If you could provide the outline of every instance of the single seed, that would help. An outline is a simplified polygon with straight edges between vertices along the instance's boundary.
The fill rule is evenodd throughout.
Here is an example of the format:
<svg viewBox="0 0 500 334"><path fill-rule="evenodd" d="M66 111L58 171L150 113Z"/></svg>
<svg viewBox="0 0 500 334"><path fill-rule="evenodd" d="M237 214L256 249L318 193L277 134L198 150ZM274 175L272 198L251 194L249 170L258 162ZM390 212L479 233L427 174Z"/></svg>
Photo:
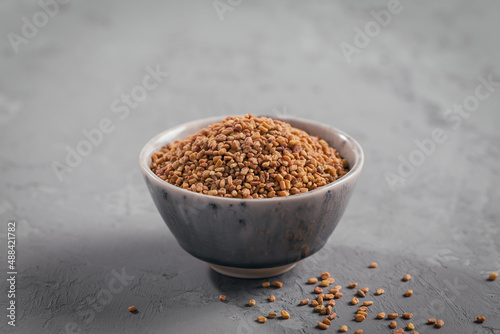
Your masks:
<svg viewBox="0 0 500 334"><path fill-rule="evenodd" d="M336 292L338 293L335 293L334 297L337 299L338 299L342 298L343 294L340 292Z"/></svg>
<svg viewBox="0 0 500 334"><path fill-rule="evenodd" d="M324 272L320 274L321 279L324 280L325 280L330 277L330 276L329 272Z"/></svg>
<svg viewBox="0 0 500 334"><path fill-rule="evenodd" d="M334 294L328 293L330 294L325 294L323 298L326 300L332 300L334 298Z"/></svg>
<svg viewBox="0 0 500 334"><path fill-rule="evenodd" d="M309 284L316 284L318 281L318 279L316 278L309 278L307 282Z"/></svg>
<svg viewBox="0 0 500 334"><path fill-rule="evenodd" d="M288 319L290 318L290 314L286 311L282 310L284 311L281 311L282 318L284 319Z"/></svg>
<svg viewBox="0 0 500 334"><path fill-rule="evenodd" d="M376 290L376 294L375 292L376 295L380 295L384 293L385 292L384 289L380 289Z"/></svg>
<svg viewBox="0 0 500 334"><path fill-rule="evenodd" d="M263 288L267 288L270 287L270 282L263 282L262 285Z"/></svg>
<svg viewBox="0 0 500 334"><path fill-rule="evenodd" d="M315 307L319 305L318 301L316 300L312 300L311 303L312 306Z"/></svg>
<svg viewBox="0 0 500 334"><path fill-rule="evenodd" d="M268 316L269 319L274 319L277 315L278 314L274 312L270 312Z"/></svg>
<svg viewBox="0 0 500 334"><path fill-rule="evenodd" d="M355 297L354 296L351 300L351 304L354 305L355 305L359 303L359 299Z"/></svg>
<svg viewBox="0 0 500 334"><path fill-rule="evenodd" d="M344 325L340 327L340 332L347 332L348 330L348 326Z"/></svg>
<svg viewBox="0 0 500 334"><path fill-rule="evenodd" d="M329 305L326 307L326 314L328 314L328 315L332 313L333 307Z"/></svg>
<svg viewBox="0 0 500 334"><path fill-rule="evenodd" d="M484 316L478 316L477 318L477 322L480 323L484 322L486 320Z"/></svg>
<svg viewBox="0 0 500 334"><path fill-rule="evenodd" d="M250 300L248 305L250 306L254 306L256 303L257 302L253 299Z"/></svg>
<svg viewBox="0 0 500 334"><path fill-rule="evenodd" d="M357 294L361 297L365 297L366 296L364 291L363 291L359 289L358 291L357 289Z"/></svg>
<svg viewBox="0 0 500 334"><path fill-rule="evenodd" d="M137 310L135 306L131 306L127 309L131 312L135 312Z"/></svg>
<svg viewBox="0 0 500 334"><path fill-rule="evenodd" d="M298 304L303 305L307 305L309 303L309 299L305 299L299 302L301 303Z"/></svg>
<svg viewBox="0 0 500 334"><path fill-rule="evenodd" d="M322 322L327 325L330 325L331 323L331 322L328 318L324 318Z"/></svg>
<svg viewBox="0 0 500 334"><path fill-rule="evenodd" d="M410 319L414 316L413 315L412 313L404 313L403 312L402 317L406 319Z"/></svg>
<svg viewBox="0 0 500 334"><path fill-rule="evenodd" d="M356 334L362 334L363 332L363 330L361 329L357 330L353 333Z"/></svg>
<svg viewBox="0 0 500 334"><path fill-rule="evenodd" d="M315 287L313 292L316 294L318 294L323 293L323 289L322 289L319 287Z"/></svg>
<svg viewBox="0 0 500 334"><path fill-rule="evenodd" d="M392 333L395 334L404 334L404 329L400 328L396 330Z"/></svg>
<svg viewBox="0 0 500 334"><path fill-rule="evenodd" d="M377 318L380 319L386 318L385 317L386 314L384 312L380 312L382 313L377 314Z"/></svg>
<svg viewBox="0 0 500 334"><path fill-rule="evenodd" d="M408 297L412 296L413 294L413 290L409 289L411 290L407 290L405 293L405 296Z"/></svg>
<svg viewBox="0 0 500 334"><path fill-rule="evenodd" d="M323 303L323 296L321 295L320 294L317 298L318 303L321 304Z"/></svg>
<svg viewBox="0 0 500 334"><path fill-rule="evenodd" d="M329 300L328 305L329 306L333 306L331 307L335 306L335 300L331 299L333 300Z"/></svg>
<svg viewBox="0 0 500 334"><path fill-rule="evenodd" d="M329 292L330 294L334 294L340 291L339 290L339 289L332 288L334 289L330 289Z"/></svg>
<svg viewBox="0 0 500 334"><path fill-rule="evenodd" d="M335 280L333 277L329 277L328 279L327 277L327 281L331 284L332 284L336 281Z"/></svg>
<svg viewBox="0 0 500 334"><path fill-rule="evenodd" d="M315 312L321 313L321 312L325 307L326 306L320 304L315 307Z"/></svg>
<svg viewBox="0 0 500 334"><path fill-rule="evenodd" d="M226 300L226 296L224 295L220 295L219 298L220 301L223 302Z"/></svg>
<svg viewBox="0 0 500 334"><path fill-rule="evenodd" d="M270 302L274 302L275 301L275 297L276 296L272 295L268 298Z"/></svg>
<svg viewBox="0 0 500 334"><path fill-rule="evenodd" d="M362 306L357 309L358 312L362 311L363 312L367 311L367 307L366 306Z"/></svg>
<svg viewBox="0 0 500 334"><path fill-rule="evenodd" d="M323 330L325 330L329 328L330 327L326 324L322 322L319 322L318 325L319 328Z"/></svg>
<svg viewBox="0 0 500 334"><path fill-rule="evenodd" d="M326 279L324 280L322 280L320 284L322 287L326 287L330 285L330 282Z"/></svg>
<svg viewBox="0 0 500 334"><path fill-rule="evenodd" d="M366 301L362 303L364 304L362 305L369 306L373 304L373 301Z"/></svg>
<svg viewBox="0 0 500 334"><path fill-rule="evenodd" d="M280 288L283 287L283 283L278 281L274 281L273 284L273 286L278 287L276 288Z"/></svg>
<svg viewBox="0 0 500 334"><path fill-rule="evenodd" d="M410 274L406 274L402 279L404 281L409 281L411 279L411 275Z"/></svg>
<svg viewBox="0 0 500 334"><path fill-rule="evenodd" d="M367 313L362 311L358 311L357 314L359 314L365 316L365 318L369 316L368 315Z"/></svg>
<svg viewBox="0 0 500 334"><path fill-rule="evenodd" d="M320 314L325 315L327 315L328 312L328 308L323 305L320 305L324 307L321 308Z"/></svg>
<svg viewBox="0 0 500 334"><path fill-rule="evenodd" d="M351 283L347 286L352 289L353 288L357 287L358 284L356 283Z"/></svg>
<svg viewBox="0 0 500 334"><path fill-rule="evenodd" d="M435 324L436 323L436 319L432 318L428 319L427 323L430 324Z"/></svg>
<svg viewBox="0 0 500 334"><path fill-rule="evenodd" d="M411 333L414 334L420 334L415 330Z"/></svg>
<svg viewBox="0 0 500 334"><path fill-rule="evenodd" d="M369 268L377 268L378 264L376 262L372 262L369 266Z"/></svg>
<svg viewBox="0 0 500 334"><path fill-rule="evenodd" d="M368 293L369 289L368 287L363 287L365 288L361 289L365 294Z"/></svg>
<svg viewBox="0 0 500 334"><path fill-rule="evenodd" d="M329 320L332 320L336 318L336 313L334 312L332 312L328 317Z"/></svg>
<svg viewBox="0 0 500 334"><path fill-rule="evenodd" d="M499 275L497 274L499 273L492 273L490 274L488 279L491 281L493 281L497 279Z"/></svg>
<svg viewBox="0 0 500 334"><path fill-rule="evenodd" d="M354 318L355 321L360 322L361 322L365 320L365 316L364 316L360 314L356 314Z"/></svg>
<svg viewBox="0 0 500 334"><path fill-rule="evenodd" d="M391 313L387 315L387 318L390 319L395 319L399 316L398 313Z"/></svg>
<svg viewBox="0 0 500 334"><path fill-rule="evenodd" d="M407 328L409 330L414 330L415 328L414 324L412 323L408 323Z"/></svg>
<svg viewBox="0 0 500 334"><path fill-rule="evenodd" d="M390 325L388 326L393 329L397 327L397 325L396 321L391 321Z"/></svg>
<svg viewBox="0 0 500 334"><path fill-rule="evenodd" d="M444 323L444 321L440 319L438 320L437 321L435 325L435 327L439 328L443 327Z"/></svg>
<svg viewBox="0 0 500 334"><path fill-rule="evenodd" d="M342 288L342 286L338 285L333 288L336 289L340 291Z"/></svg>
<svg viewBox="0 0 500 334"><path fill-rule="evenodd" d="M263 316L259 316L257 319L259 322L264 323L267 321L267 318Z"/></svg>

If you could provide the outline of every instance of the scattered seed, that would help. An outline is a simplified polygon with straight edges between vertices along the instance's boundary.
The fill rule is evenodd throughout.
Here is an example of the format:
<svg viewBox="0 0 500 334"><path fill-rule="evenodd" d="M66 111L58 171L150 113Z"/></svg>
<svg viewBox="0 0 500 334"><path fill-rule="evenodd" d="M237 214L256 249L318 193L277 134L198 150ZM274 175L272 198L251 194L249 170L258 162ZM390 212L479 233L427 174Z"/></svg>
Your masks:
<svg viewBox="0 0 500 334"><path fill-rule="evenodd" d="M268 298L270 302L274 302L275 301L275 297L276 296L272 295Z"/></svg>
<svg viewBox="0 0 500 334"><path fill-rule="evenodd" d="M413 294L413 290L409 289L411 290L407 290L405 293L405 296L408 297L412 296Z"/></svg>
<svg viewBox="0 0 500 334"><path fill-rule="evenodd" d="M323 305L322 305L323 307L321 309L320 314L325 315L327 315L328 312L329 314L328 309L328 308ZM330 309L331 311L331 308Z"/></svg>
<svg viewBox="0 0 500 334"><path fill-rule="evenodd" d="M281 311L281 315L283 319L288 319L290 318L290 314L286 311L282 310L284 311Z"/></svg>
<svg viewBox="0 0 500 334"><path fill-rule="evenodd" d="M344 325L340 327L340 332L347 332L348 330L348 326Z"/></svg>
<svg viewBox="0 0 500 334"><path fill-rule="evenodd" d="M323 330L325 330L329 328L330 327L326 324L322 322L319 322L318 325L319 328Z"/></svg>
<svg viewBox="0 0 500 334"><path fill-rule="evenodd" d="M361 322L365 320L365 316L360 314L356 314L354 317L354 320L358 322Z"/></svg>
<svg viewBox="0 0 500 334"><path fill-rule="evenodd" d="M311 303L312 306L315 307L319 305L318 301L316 300L312 300Z"/></svg>
<svg viewBox="0 0 500 334"><path fill-rule="evenodd" d="M375 292L376 295L380 295L384 293L385 292L384 289L380 289L376 290L376 294Z"/></svg>
<svg viewBox="0 0 500 334"><path fill-rule="evenodd" d="M328 277L330 278L327 278L327 282L328 280L330 284L333 284L335 281L336 280L332 277Z"/></svg>
<svg viewBox="0 0 500 334"><path fill-rule="evenodd" d="M259 322L264 323L267 321L267 318L263 316L259 316L257 319Z"/></svg>
<svg viewBox="0 0 500 334"><path fill-rule="evenodd" d="M328 318L324 318L322 322L327 325L330 325L331 323L331 322Z"/></svg>
<svg viewBox="0 0 500 334"><path fill-rule="evenodd" d="M395 334L404 334L404 329L400 328L396 330L392 333Z"/></svg>
<svg viewBox="0 0 500 334"><path fill-rule="evenodd" d="M358 291L357 289L357 294L361 297L365 297L366 295L364 291L359 289Z"/></svg>
<svg viewBox="0 0 500 334"><path fill-rule="evenodd" d="M499 275L497 274L499 273L492 273L490 274L488 279L491 281L493 281L497 279Z"/></svg>
<svg viewBox="0 0 500 334"><path fill-rule="evenodd" d="M273 286L278 287L276 288L280 288L283 287L283 283L278 281L274 281L273 284Z"/></svg>
<svg viewBox="0 0 500 334"><path fill-rule="evenodd" d="M443 327L444 323L444 321L440 319L438 320L437 321L435 325L435 327L439 328Z"/></svg>
<svg viewBox="0 0 500 334"><path fill-rule="evenodd" d="M226 296L224 295L220 295L219 298L220 301L223 302L226 300Z"/></svg>
<svg viewBox="0 0 500 334"><path fill-rule="evenodd" d="M414 324L412 323L408 323L407 328L409 330L414 330L415 328Z"/></svg>
<svg viewBox="0 0 500 334"><path fill-rule="evenodd" d="M320 276L322 280L326 280L327 279L331 276L329 272L324 272L320 274Z"/></svg>
<svg viewBox="0 0 500 334"><path fill-rule="evenodd" d="M328 305L329 306L333 306L331 307L335 306L335 300L331 299L333 300L329 300Z"/></svg>
<svg viewBox="0 0 500 334"><path fill-rule="evenodd" d="M404 281L409 281L411 279L411 275L410 274L406 274L402 279Z"/></svg>
<svg viewBox="0 0 500 334"><path fill-rule="evenodd" d="M380 312L382 313L377 314L377 318L380 319L384 319L386 315L384 312Z"/></svg>
<svg viewBox="0 0 500 334"><path fill-rule="evenodd" d="M355 297L354 296L351 300L351 304L354 305L355 305L359 303L359 299Z"/></svg>
<svg viewBox="0 0 500 334"><path fill-rule="evenodd" d="M324 280L322 280L320 284L320 286L325 287L329 286L330 284L330 282L326 279Z"/></svg>
<svg viewBox="0 0 500 334"><path fill-rule="evenodd" d="M336 313L334 312L332 312L328 317L329 320L332 320L336 318Z"/></svg>
<svg viewBox="0 0 500 334"><path fill-rule="evenodd" d="M254 306L256 303L257 302L253 299L250 300L248 305L250 306Z"/></svg>
<svg viewBox="0 0 500 334"><path fill-rule="evenodd" d="M339 290L339 289L337 289L333 288L329 290L329 293L331 294L335 294L340 291Z"/></svg>
<svg viewBox="0 0 500 334"><path fill-rule="evenodd" d="M363 312L367 311L367 307L366 306L362 306L357 309L358 312L362 311Z"/></svg>
<svg viewBox="0 0 500 334"><path fill-rule="evenodd" d="M323 293L323 289L322 289L319 287L315 287L313 292L316 294Z"/></svg>
<svg viewBox="0 0 500 334"><path fill-rule="evenodd" d="M363 287L365 288L361 289L365 294L368 293L369 289L368 287Z"/></svg>
<svg viewBox="0 0 500 334"><path fill-rule="evenodd" d="M329 305L326 307L326 313L324 314L328 314L328 315L332 313L333 307Z"/></svg>
<svg viewBox="0 0 500 334"><path fill-rule="evenodd" d="M305 299L299 302L301 303L298 304L303 305L307 305L309 303L309 299Z"/></svg>
<svg viewBox="0 0 500 334"><path fill-rule="evenodd" d="M412 313L403 313L402 316L403 318L408 319L412 319L413 315Z"/></svg>
<svg viewBox="0 0 500 334"><path fill-rule="evenodd" d="M484 322L486 320L484 316L478 316L477 318L477 322L480 323Z"/></svg>
<svg viewBox="0 0 500 334"><path fill-rule="evenodd" d="M328 300L332 300L334 298L334 294L328 293L330 294L325 294L323 297L323 299Z"/></svg>
<svg viewBox="0 0 500 334"><path fill-rule="evenodd" d="M363 332L363 330L361 329L357 330L353 333L356 334L362 334Z"/></svg>
<svg viewBox="0 0 500 334"><path fill-rule="evenodd" d="M321 295L320 294L317 298L318 303L321 304L323 303L323 296Z"/></svg>
<svg viewBox="0 0 500 334"><path fill-rule="evenodd" d="M391 313L387 315L387 318L390 319L394 319L398 318L399 314L397 313Z"/></svg>
<svg viewBox="0 0 500 334"><path fill-rule="evenodd" d="M369 316L368 315L367 313L362 311L358 311L357 314L359 314L365 316L365 318Z"/></svg>
<svg viewBox="0 0 500 334"><path fill-rule="evenodd" d="M325 309L325 306L321 304L320 304L316 306L315 309L316 312L321 313L322 310Z"/></svg>
<svg viewBox="0 0 500 334"><path fill-rule="evenodd" d="M414 334L420 334L415 330L411 333Z"/></svg>
<svg viewBox="0 0 500 334"><path fill-rule="evenodd" d="M336 292L338 293L335 293L334 297L337 299L339 299L343 297L343 294L340 292Z"/></svg>
<svg viewBox="0 0 500 334"><path fill-rule="evenodd" d="M129 308L128 306L128 310L131 312L135 312L137 310L135 306L130 306Z"/></svg>
<svg viewBox="0 0 500 334"><path fill-rule="evenodd" d="M388 326L393 329L397 327L397 325L396 321L391 321L390 325Z"/></svg>
<svg viewBox="0 0 500 334"><path fill-rule="evenodd" d="M340 291L342 288L342 286L338 285L333 288L336 289Z"/></svg>
<svg viewBox="0 0 500 334"><path fill-rule="evenodd" d="M378 264L376 262L372 262L369 266L369 268L377 268Z"/></svg>
<svg viewBox="0 0 500 334"><path fill-rule="evenodd" d="M369 306L373 304L373 301L366 301L362 303L364 304L362 305Z"/></svg>
<svg viewBox="0 0 500 334"><path fill-rule="evenodd" d="M263 288L267 288L270 287L270 282L263 282L262 285Z"/></svg>
<svg viewBox="0 0 500 334"><path fill-rule="evenodd" d="M353 288L357 287L358 284L356 283L351 283L347 286L352 289Z"/></svg>
<svg viewBox="0 0 500 334"><path fill-rule="evenodd" d="M277 315L278 314L274 312L270 312L268 316L269 319L274 319Z"/></svg>
<svg viewBox="0 0 500 334"><path fill-rule="evenodd" d="M307 282L309 284L316 284L318 281L318 279L316 278L309 278Z"/></svg>
<svg viewBox="0 0 500 334"><path fill-rule="evenodd" d="M436 319L432 318L429 318L427 323L430 324L435 324L436 323Z"/></svg>

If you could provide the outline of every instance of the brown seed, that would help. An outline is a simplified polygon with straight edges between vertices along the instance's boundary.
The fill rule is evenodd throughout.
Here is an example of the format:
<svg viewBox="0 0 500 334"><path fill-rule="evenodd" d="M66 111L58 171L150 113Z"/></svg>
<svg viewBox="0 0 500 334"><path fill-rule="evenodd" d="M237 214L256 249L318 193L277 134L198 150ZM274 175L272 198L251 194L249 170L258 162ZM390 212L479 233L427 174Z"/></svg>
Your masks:
<svg viewBox="0 0 500 334"><path fill-rule="evenodd" d="M273 286L278 287L276 288L280 288L283 287L283 283L278 281L274 281L273 284Z"/></svg>
<svg viewBox="0 0 500 334"><path fill-rule="evenodd" d="M380 295L384 293L385 292L384 289L380 289L376 290L376 294L375 292L376 295Z"/></svg>
<svg viewBox="0 0 500 334"><path fill-rule="evenodd" d="M318 301L316 300L312 300L311 303L312 306L315 307L319 305Z"/></svg>
<svg viewBox="0 0 500 334"><path fill-rule="evenodd" d="M318 281L318 279L316 278L309 278L307 282L309 284L316 284Z"/></svg>
<svg viewBox="0 0 500 334"><path fill-rule="evenodd" d="M259 322L264 323L267 321L267 318L263 316L259 316L257 319Z"/></svg>
<svg viewBox="0 0 500 334"><path fill-rule="evenodd" d="M250 306L254 306L256 303L257 302L253 299L250 300L248 305Z"/></svg>
<svg viewBox="0 0 500 334"><path fill-rule="evenodd" d="M274 319L277 315L278 314L274 312L270 312L268 316L269 319Z"/></svg>
<svg viewBox="0 0 500 334"><path fill-rule="evenodd" d="M309 303L309 299L305 299L299 302L301 303L298 304L303 305L307 305Z"/></svg>
<svg viewBox="0 0 500 334"><path fill-rule="evenodd" d="M329 320L332 320L336 318L336 313L334 312L332 312L328 317Z"/></svg>
<svg viewBox="0 0 500 334"><path fill-rule="evenodd" d="M411 275L410 274L406 274L402 279L404 281L409 281L411 279Z"/></svg>
<svg viewBox="0 0 500 334"><path fill-rule="evenodd" d="M484 316L478 316L477 318L477 322L480 323L484 322L486 320Z"/></svg>
<svg viewBox="0 0 500 334"><path fill-rule="evenodd" d="M284 319L288 319L290 318L290 314L286 311L282 310L284 311L281 311L282 318Z"/></svg>
<svg viewBox="0 0 500 334"><path fill-rule="evenodd" d="M490 274L488 279L491 281L493 281L497 279L499 275L497 274L499 273L492 273Z"/></svg>
<svg viewBox="0 0 500 334"><path fill-rule="evenodd" d="M378 264L376 262L372 262L369 266L369 268L377 268Z"/></svg>
<svg viewBox="0 0 500 334"><path fill-rule="evenodd" d="M352 289L353 288L357 287L358 284L356 283L351 283L347 286Z"/></svg>
<svg viewBox="0 0 500 334"><path fill-rule="evenodd" d="M364 304L362 305L369 306L373 304L373 301L366 301L362 303Z"/></svg>
<svg viewBox="0 0 500 334"><path fill-rule="evenodd" d="M329 293L334 295L335 294L340 291L338 290L340 289L338 289L332 288L334 289L330 289L329 292Z"/></svg>
<svg viewBox="0 0 500 334"><path fill-rule="evenodd" d="M367 311L368 308L366 306L362 306L357 309L358 312L362 311L363 312Z"/></svg>
<svg viewBox="0 0 500 334"><path fill-rule="evenodd" d="M393 329L397 327L397 325L396 321L391 321L390 325L388 326Z"/></svg>
<svg viewBox="0 0 500 334"><path fill-rule="evenodd" d="M330 285L330 282L326 279L324 280L322 280L320 284L322 287L326 287Z"/></svg>
<svg viewBox="0 0 500 334"><path fill-rule="evenodd" d="M361 289L365 294L368 293L369 289L368 287L363 287L365 288Z"/></svg>
<svg viewBox="0 0 500 334"><path fill-rule="evenodd" d="M272 295L268 298L270 302L274 302L275 301L275 297L276 296Z"/></svg>
<svg viewBox="0 0 500 334"><path fill-rule="evenodd" d="M386 314L384 312L380 312L382 313L377 314L377 318L380 319L384 319Z"/></svg>
<svg viewBox="0 0 500 334"><path fill-rule="evenodd" d="M404 334L404 329L400 328L396 330L392 333L395 334Z"/></svg>
<svg viewBox="0 0 500 334"><path fill-rule="evenodd" d="M362 334L363 332L363 330L361 329L357 330L353 333L356 334Z"/></svg>
<svg viewBox="0 0 500 334"><path fill-rule="evenodd" d="M408 297L412 296L413 294L413 290L409 289L411 290L407 290L405 293L405 296Z"/></svg>
<svg viewBox="0 0 500 334"><path fill-rule="evenodd" d="M412 323L408 323L407 328L409 330L414 330L415 328L414 324Z"/></svg>
<svg viewBox="0 0 500 334"><path fill-rule="evenodd" d="M398 318L399 314L397 313L391 313L387 315L387 318L390 319L394 319Z"/></svg>
<svg viewBox="0 0 500 334"><path fill-rule="evenodd" d="M263 282L262 285L263 288L267 288L270 287L270 282Z"/></svg>
<svg viewBox="0 0 500 334"><path fill-rule="evenodd" d="M358 291L357 289L357 294L361 297L365 297L366 296L364 291L363 291L359 289Z"/></svg>
<svg viewBox="0 0 500 334"><path fill-rule="evenodd" d="M321 313L322 310L325 309L325 306L320 304L315 307L315 312Z"/></svg>
<svg viewBox="0 0 500 334"><path fill-rule="evenodd" d="M355 297L354 296L351 300L351 304L354 305L355 305L359 303L359 299Z"/></svg>
<svg viewBox="0 0 500 334"><path fill-rule="evenodd" d="M322 322L319 322L318 325L319 328L323 330L325 330L329 328L330 327L326 324Z"/></svg>
<svg viewBox="0 0 500 334"><path fill-rule="evenodd" d="M339 291L342 289L342 286L338 285L333 288L336 289Z"/></svg>
<svg viewBox="0 0 500 334"><path fill-rule="evenodd" d="M340 292L336 292L338 293L335 293L334 297L337 299L338 299L342 298L343 294Z"/></svg>
<svg viewBox="0 0 500 334"><path fill-rule="evenodd" d="M430 324L435 324L436 323L436 319L432 318L428 319L427 323Z"/></svg>
<svg viewBox="0 0 500 334"><path fill-rule="evenodd" d="M444 323L444 321L440 319L438 320L437 321L435 325L435 327L439 328L443 327Z"/></svg>
<svg viewBox="0 0 500 334"><path fill-rule="evenodd" d="M319 295L317 298L318 303L321 304L323 303L323 296Z"/></svg>
<svg viewBox="0 0 500 334"><path fill-rule="evenodd" d="M324 300L332 300L334 298L334 294L326 294L323 296Z"/></svg>
<svg viewBox="0 0 500 334"><path fill-rule="evenodd" d="M403 313L402 316L403 318L408 319L412 319L413 315L412 313Z"/></svg>
<svg viewBox="0 0 500 334"><path fill-rule="evenodd" d="M330 325L331 323L331 322L328 318L324 318L322 322L327 325Z"/></svg>
<svg viewBox="0 0 500 334"><path fill-rule="evenodd" d="M418 331L415 330L411 333L414 334L419 334Z"/></svg>
<svg viewBox="0 0 500 334"><path fill-rule="evenodd" d="M368 315L367 313L362 311L358 311L357 314L359 314L365 316L365 318L369 316Z"/></svg>
<svg viewBox="0 0 500 334"><path fill-rule="evenodd" d="M361 322L365 320L365 316L364 316L360 314L356 314L354 317L354 320L358 322Z"/></svg>
<svg viewBox="0 0 500 334"><path fill-rule="evenodd" d="M135 312L137 310L135 306L130 306L129 308L128 306L128 310L131 312Z"/></svg>
<svg viewBox="0 0 500 334"><path fill-rule="evenodd" d="M226 296L224 295L220 295L219 298L220 301L223 302L226 300Z"/></svg>
<svg viewBox="0 0 500 334"><path fill-rule="evenodd" d="M323 293L323 289L322 289L319 287L315 287L313 292L316 294L318 294Z"/></svg>
<svg viewBox="0 0 500 334"><path fill-rule="evenodd" d="M324 314L328 314L328 315L332 313L333 307L329 305L326 307L326 313Z"/></svg>
<svg viewBox="0 0 500 334"><path fill-rule="evenodd" d="M320 274L320 276L322 280L326 280L327 279L331 276L329 272L324 272Z"/></svg>
<svg viewBox="0 0 500 334"><path fill-rule="evenodd" d="M340 327L340 332L347 332L348 330L348 326L344 325Z"/></svg>
<svg viewBox="0 0 500 334"><path fill-rule="evenodd" d="M332 284L336 281L335 280L333 277L329 277L328 279L327 277L327 281L331 284Z"/></svg>
<svg viewBox="0 0 500 334"><path fill-rule="evenodd" d="M328 315L326 314L329 313L328 310L328 308L323 305L322 305L323 307L321 309L320 314L324 315Z"/></svg>
<svg viewBox="0 0 500 334"><path fill-rule="evenodd" d="M331 299L333 300L329 300L328 305L329 306L333 306L331 307L335 306L335 300Z"/></svg>

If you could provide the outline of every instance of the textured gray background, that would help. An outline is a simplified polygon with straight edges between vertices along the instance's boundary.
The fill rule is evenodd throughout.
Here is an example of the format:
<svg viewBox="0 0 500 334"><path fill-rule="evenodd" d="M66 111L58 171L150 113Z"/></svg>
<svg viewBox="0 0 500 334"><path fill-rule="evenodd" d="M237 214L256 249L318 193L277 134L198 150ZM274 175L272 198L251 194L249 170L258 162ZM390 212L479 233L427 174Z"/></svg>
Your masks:
<svg viewBox="0 0 500 334"><path fill-rule="evenodd" d="M373 289L384 288L387 294L376 298L371 313L411 311L419 333L500 333L500 284L484 280L491 271L500 271L500 199L498 171L500 159L500 94L497 90L455 128L443 119L445 111L474 93L480 75L500 81L498 1L401 1L403 10L348 63L339 48L341 42L353 44L354 29L374 20L369 11L385 9L387 2L275 1L244 1L220 18L211 2L109 1L71 1L15 53L7 34L21 34L23 16L30 20L41 9L36 1L0 1L0 264L2 281L0 333L58 333L73 322L84 333L309 333L321 318L308 307L296 307L298 300L310 296L311 288L303 284L307 278L328 269L342 286L354 280ZM138 152L148 139L166 128L201 117L244 113L290 115L321 121L344 130L359 140L366 153L365 167L347 212L324 249L281 277L286 287L272 292L279 298L273 305L264 301L271 291L257 288L260 282L228 278L210 271L207 265L187 255L175 242L156 210L138 171ZM18 316L16 329L7 326L5 317L6 223L10 218L18 221ZM55 161L64 163L67 145L74 148L83 138L82 130L96 128L102 118L112 119L115 129L60 183L50 165ZM111 102L141 83L148 67L158 65L170 75L123 120L110 109ZM408 158L417 148L415 140L429 139L434 128L442 128L448 137L411 175L391 189L384 172L398 173L399 157ZM336 307L339 316L329 331L335 333L342 324L371 333L388 333L387 321L368 319L360 324L352 322L353 309L345 296ZM113 280L113 268L134 277L119 293L112 294L103 305L94 303ZM254 322L258 315L287 308L293 317L288 321L272 320L263 325ZM446 324L441 331L421 324L428 317L442 318ZM479 314L488 318L482 326L471 321ZM408 286L416 292L410 299L401 296ZM407 284L399 279L408 272L415 278ZM371 260L380 262L377 270L366 269ZM258 303L253 309L244 306L254 296ZM229 296L225 305L217 300L220 292ZM129 314L128 305L137 305L139 314Z"/></svg>

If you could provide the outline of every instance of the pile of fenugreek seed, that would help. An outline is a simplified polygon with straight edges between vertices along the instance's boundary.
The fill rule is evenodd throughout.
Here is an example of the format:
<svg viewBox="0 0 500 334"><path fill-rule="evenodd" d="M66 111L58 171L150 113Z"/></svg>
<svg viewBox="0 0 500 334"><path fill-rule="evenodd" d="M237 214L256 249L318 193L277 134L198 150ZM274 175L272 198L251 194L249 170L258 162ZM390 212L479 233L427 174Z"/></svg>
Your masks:
<svg viewBox="0 0 500 334"><path fill-rule="evenodd" d="M241 117L228 117L220 123L212 124L185 139L170 143L152 156L151 170L160 178L172 184L194 192L221 197L242 198L268 198L293 195L310 191L334 181L347 173L347 161L341 158L338 152L322 139L311 135L284 122L266 117L257 117L250 114Z"/></svg>
<svg viewBox="0 0 500 334"><path fill-rule="evenodd" d="M342 286L337 285L329 289L327 294L322 288L327 288L335 283L335 279L327 272L323 272L318 277L309 278L306 283L312 285L320 284L313 289L312 293L318 296L310 302L309 298L299 301L298 306L309 305L314 308L314 311L326 317L322 321L318 323L317 328L324 330L329 329L337 315L334 310L336 303L335 299L339 299L343 297ZM399 329L396 320L400 317L399 313L390 313L380 312L374 318L380 320L390 320L388 327L395 334L404 334L406 330L413 334L418 334L416 327L411 321ZM354 318L355 322L362 322L368 317L369 307L375 303L370 300L363 302L363 306L357 308ZM430 318L426 323L439 329L444 326L444 321L440 319ZM261 315L257 317L257 321L264 324L269 319L273 319L277 317L277 312L270 312L267 317ZM368 286L356 291L358 297L365 298L368 294L369 290ZM402 321L407 321L413 318L413 314L409 312L405 312L401 314ZM289 319L291 316L288 311L283 310L281 313L281 319ZM339 332L349 332L348 325L341 325L338 329ZM349 303L353 306L361 302L357 297L353 297ZM498 273L491 273L488 279L492 282L498 278ZM285 284L276 280L272 285L273 287L280 288ZM407 282L412 279L411 274L407 274L402 277L402 281ZM478 316L475 321L477 323L482 323L486 320L484 316ZM347 285L349 289L354 290L359 284L354 282ZM384 289L377 289L374 294L377 296L384 294ZM271 287L271 282L263 282L261 286L265 288ZM413 295L413 290L407 290L404 296L409 297ZM256 301L252 298L247 305L251 306L256 306ZM269 302L274 302L277 298L273 295L267 298ZM369 268L377 268L378 264L374 262L369 265ZM362 334L364 329L358 329L353 332L355 334ZM218 298L225 303L226 297L222 295ZM412 291L409 295L408 291Z"/></svg>

